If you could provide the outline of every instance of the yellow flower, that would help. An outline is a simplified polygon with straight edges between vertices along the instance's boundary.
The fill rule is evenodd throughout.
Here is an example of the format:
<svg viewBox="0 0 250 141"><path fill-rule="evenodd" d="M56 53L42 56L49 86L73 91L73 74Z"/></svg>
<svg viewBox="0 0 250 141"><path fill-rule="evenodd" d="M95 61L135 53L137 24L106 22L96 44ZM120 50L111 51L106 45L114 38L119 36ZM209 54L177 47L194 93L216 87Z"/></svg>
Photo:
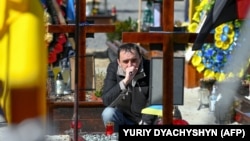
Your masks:
<svg viewBox="0 0 250 141"><path fill-rule="evenodd" d="M242 68L239 73L238 75L239 77L243 77L244 73L244 69Z"/></svg>
<svg viewBox="0 0 250 141"><path fill-rule="evenodd" d="M199 12L195 12L193 17L192 20L199 23L200 21L200 16Z"/></svg>
<svg viewBox="0 0 250 141"><path fill-rule="evenodd" d="M211 69L206 69L204 73L204 77L207 78L215 78L215 74L214 71L209 70Z"/></svg>
<svg viewBox="0 0 250 141"><path fill-rule="evenodd" d="M193 66L197 67L195 66L197 66L201 63L202 59L200 56L196 55L195 54L192 58L192 61L191 59Z"/></svg>
<svg viewBox="0 0 250 141"><path fill-rule="evenodd" d="M222 34L223 30L222 31L223 28L221 24L219 27L218 25L215 29L215 33L218 34Z"/></svg>
<svg viewBox="0 0 250 141"><path fill-rule="evenodd" d="M217 73L215 76L216 80L220 82L224 80L225 80L226 76L225 73Z"/></svg>
<svg viewBox="0 0 250 141"><path fill-rule="evenodd" d="M221 35L221 33L215 32L214 37L216 41L220 41Z"/></svg>
<svg viewBox="0 0 250 141"><path fill-rule="evenodd" d="M198 6L196 8L197 11L202 11L206 5L207 5L209 1L207 0L202 0Z"/></svg>
<svg viewBox="0 0 250 141"><path fill-rule="evenodd" d="M235 32L232 30L230 30L229 34L228 32L228 37L232 39L235 35Z"/></svg>
<svg viewBox="0 0 250 141"><path fill-rule="evenodd" d="M228 40L222 44L221 49L226 50L229 48L229 41Z"/></svg>
<svg viewBox="0 0 250 141"><path fill-rule="evenodd" d="M203 73L204 78L213 78L217 80L218 81L223 81L228 78L233 77L242 77L244 73L243 69L239 72L233 74L232 72L230 73L226 72L225 74L223 71L223 65L225 57L227 57L235 47L233 43L234 43L236 38L234 37L239 34L235 34L239 31L235 29L235 22L228 22L220 25L214 28L214 43L212 46L206 45L205 44L201 51L196 51L191 60L191 63L196 69L199 73ZM212 7L212 4L214 4L215 0L201 0L198 6L195 7L195 11L193 15L192 20L188 27L188 31L191 32L196 32L198 27L199 27L199 24L203 17L202 16L206 15ZM209 57L212 53L214 56ZM205 62L210 62L207 64L203 63Z"/></svg>
<svg viewBox="0 0 250 141"><path fill-rule="evenodd" d="M204 64L200 63L196 68L199 73L203 71L205 68Z"/></svg>
<svg viewBox="0 0 250 141"><path fill-rule="evenodd" d="M198 12L199 12L203 10L203 6L201 4L195 7L197 13Z"/></svg>
<svg viewBox="0 0 250 141"><path fill-rule="evenodd" d="M188 26L188 31L194 33L195 33L198 26L198 24L194 22L192 23Z"/></svg>
<svg viewBox="0 0 250 141"><path fill-rule="evenodd" d="M223 42L219 40L216 40L215 42L215 46L219 48L222 48L223 44Z"/></svg>
<svg viewBox="0 0 250 141"><path fill-rule="evenodd" d="M232 30L234 29L234 25L231 23L229 23L227 24L231 31Z"/></svg>

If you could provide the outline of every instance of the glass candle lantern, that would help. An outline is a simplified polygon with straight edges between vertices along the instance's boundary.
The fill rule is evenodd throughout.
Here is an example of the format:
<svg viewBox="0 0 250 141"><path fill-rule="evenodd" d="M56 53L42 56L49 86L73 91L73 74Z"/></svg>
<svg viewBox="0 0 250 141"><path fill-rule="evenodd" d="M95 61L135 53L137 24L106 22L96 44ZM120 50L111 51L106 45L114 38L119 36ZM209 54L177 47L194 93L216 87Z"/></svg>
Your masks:
<svg viewBox="0 0 250 141"><path fill-rule="evenodd" d="M199 94L200 105L198 109L198 110L202 107L209 107L209 100L210 92L207 87L206 84L206 82L202 81L200 81L200 85Z"/></svg>
<svg viewBox="0 0 250 141"><path fill-rule="evenodd" d="M204 105L208 105L209 103L209 97L210 93L208 89L206 88L200 88L199 90L200 104Z"/></svg>

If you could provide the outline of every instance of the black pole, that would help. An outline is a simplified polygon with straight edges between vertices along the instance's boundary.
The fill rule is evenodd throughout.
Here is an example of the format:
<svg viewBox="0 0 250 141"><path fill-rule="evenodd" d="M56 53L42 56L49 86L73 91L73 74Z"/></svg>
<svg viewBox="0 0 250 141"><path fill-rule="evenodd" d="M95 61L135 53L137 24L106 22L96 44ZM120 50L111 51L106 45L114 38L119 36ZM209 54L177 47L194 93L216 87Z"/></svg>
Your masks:
<svg viewBox="0 0 250 141"><path fill-rule="evenodd" d="M80 2L79 0L76 0L76 15L75 28L76 26L75 31L75 40L76 44L75 51L75 91L74 100L75 98L74 105L74 118L73 116L74 120L74 141L77 141L78 139L78 104L79 106L78 101L79 101L78 86L78 57L79 51L78 51L80 42L79 38L80 32Z"/></svg>

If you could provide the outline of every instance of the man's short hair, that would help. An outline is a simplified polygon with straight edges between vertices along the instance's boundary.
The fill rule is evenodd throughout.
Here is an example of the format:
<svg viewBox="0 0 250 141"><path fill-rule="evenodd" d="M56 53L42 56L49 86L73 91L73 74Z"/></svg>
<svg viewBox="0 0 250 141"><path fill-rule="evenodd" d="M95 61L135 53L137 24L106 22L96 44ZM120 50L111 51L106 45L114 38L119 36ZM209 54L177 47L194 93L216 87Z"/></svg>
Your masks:
<svg viewBox="0 0 250 141"><path fill-rule="evenodd" d="M137 45L133 43L125 43L119 46L117 54L118 54L118 60L120 57L120 53L122 50L126 52L132 52L132 50L135 50L141 58L141 53L138 45Z"/></svg>

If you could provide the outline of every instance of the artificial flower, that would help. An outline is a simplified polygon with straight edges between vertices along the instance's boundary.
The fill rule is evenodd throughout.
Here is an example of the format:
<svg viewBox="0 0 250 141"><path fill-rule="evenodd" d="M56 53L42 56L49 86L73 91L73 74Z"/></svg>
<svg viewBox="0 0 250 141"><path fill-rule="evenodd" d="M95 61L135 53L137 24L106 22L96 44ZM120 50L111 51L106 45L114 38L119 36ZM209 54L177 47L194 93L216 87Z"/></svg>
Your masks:
<svg viewBox="0 0 250 141"><path fill-rule="evenodd" d="M202 64L199 64L196 68L199 73L203 71L205 69L205 65L201 63Z"/></svg>
<svg viewBox="0 0 250 141"><path fill-rule="evenodd" d="M200 22L200 17L199 12L195 12L193 17L192 20L198 23Z"/></svg>
<svg viewBox="0 0 250 141"><path fill-rule="evenodd" d="M45 4L44 7L44 22L46 30L45 36L44 39L48 49L48 63L51 64L52 64L59 60L57 60L57 56L58 54L63 52L63 48L67 40L67 37L65 33L54 33L56 34L50 33L48 31L48 26L52 24L52 21L57 21L57 16L51 16L51 13L55 13L56 12L52 12L50 13L46 10L49 9ZM57 0L58 4L62 4L63 1L61 0ZM52 11L55 10L53 6L51 5L47 5L50 6Z"/></svg>
<svg viewBox="0 0 250 141"><path fill-rule="evenodd" d="M237 77L242 77L244 73L244 71L235 72L225 72L224 67L229 64L231 55L233 52L237 47L237 40L238 38L241 25L241 21L239 20L235 20L233 21L224 23L218 26L212 31L210 32L214 33L214 38L215 40L213 44L204 43L201 50L195 51L194 55L192 56L191 61L192 64L200 74L202 72L205 79L209 78L213 78L219 81L222 81L228 78ZM197 32L199 23L204 16L204 14L208 13L215 1L216 0L202 0L199 5L200 6L197 6L190 24L188 27L188 31L191 32ZM244 68L248 66L239 65L238 67L243 69Z"/></svg>
<svg viewBox="0 0 250 141"><path fill-rule="evenodd" d="M194 57L193 55L192 62L193 66L197 66L201 63L202 59L201 56L195 55Z"/></svg>
<svg viewBox="0 0 250 141"><path fill-rule="evenodd" d="M207 69L206 69L204 73L204 77L207 78L215 78L215 72L211 70Z"/></svg>
<svg viewBox="0 0 250 141"><path fill-rule="evenodd" d="M188 26L188 31L194 33L195 33L198 26L198 24L194 22L192 23Z"/></svg>

